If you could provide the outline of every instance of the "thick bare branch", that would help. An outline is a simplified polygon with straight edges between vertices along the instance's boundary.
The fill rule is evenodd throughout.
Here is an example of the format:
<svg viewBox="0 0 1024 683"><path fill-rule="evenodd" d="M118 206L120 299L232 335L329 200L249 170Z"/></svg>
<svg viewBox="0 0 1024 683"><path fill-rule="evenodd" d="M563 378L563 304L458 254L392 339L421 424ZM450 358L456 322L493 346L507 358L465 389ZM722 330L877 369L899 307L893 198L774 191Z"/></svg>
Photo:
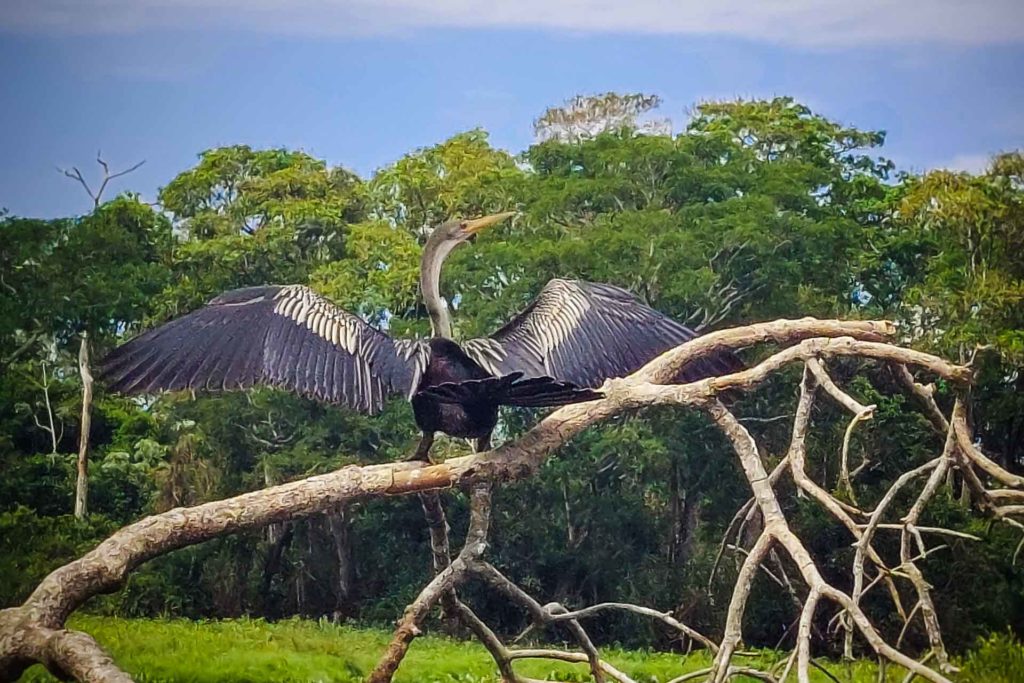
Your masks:
<svg viewBox="0 0 1024 683"><path fill-rule="evenodd" d="M897 364L892 366L897 378L916 400L930 421L937 432L944 435L949 430L949 422L935 402L933 385L923 385L917 382L905 364Z"/></svg>
<svg viewBox="0 0 1024 683"><path fill-rule="evenodd" d="M863 341L883 341L895 335L895 326L889 321L842 321L805 318L798 320L778 320L708 333L663 354L649 363L634 375L638 380L660 383L669 381L694 359L711 355L717 352L736 349L764 343L788 344L804 339L815 337L830 338L846 336Z"/></svg>
<svg viewBox="0 0 1024 683"><path fill-rule="evenodd" d="M850 412L853 416L845 432L841 452L839 476L839 487L856 503L851 477L849 462L849 448L853 431L860 422L870 419L873 415L876 405L865 406L837 386L821 362L817 359L809 359L806 364L822 389Z"/></svg>
<svg viewBox="0 0 1024 683"><path fill-rule="evenodd" d="M528 593L502 574L490 564L482 562L476 562L471 565L471 571L487 584L510 599L522 605L530 614L534 622L539 625L554 623L553 617L567 613L564 607L557 603L542 605ZM595 683L603 683L605 673L611 674L606 663L601 660L596 648L585 631L576 619L569 617L564 619L566 627L584 652L585 661L589 663ZM511 650L510 653L514 659L523 650ZM620 681L629 679L620 678L621 672L617 672L612 676Z"/></svg>
<svg viewBox="0 0 1024 683"><path fill-rule="evenodd" d="M966 407L962 401L958 401L954 407L952 420L956 435L957 443L962 453L983 471L997 481L1006 486L1017 489L1024 489L1024 478L1009 472L987 457L973 441L967 421Z"/></svg>
<svg viewBox="0 0 1024 683"><path fill-rule="evenodd" d="M863 534L860 527L851 515L864 516L862 511L839 500L820 487L807 475L805 466L806 454L806 434L809 426L812 407L818 379L809 366L805 366L788 457L796 486L818 502L821 506L846 527L856 541L860 542ZM896 609L901 616L905 614L898 590L889 575L889 569L872 546L867 544L864 551L879 570L881 578L885 582ZM863 557L859 566L860 578L863 579ZM855 574L859 570L855 567Z"/></svg>
<svg viewBox="0 0 1024 683"><path fill-rule="evenodd" d="M367 678L367 683L389 683L413 640L421 633L420 626L435 604L446 594L450 594L456 586L464 580L468 566L485 551L490 518L491 496L489 483L479 482L473 485L471 492L471 518L464 547L456 559L442 569L422 591L415 601L407 607L388 647L375 668Z"/></svg>
<svg viewBox="0 0 1024 683"><path fill-rule="evenodd" d="M815 377L819 386L853 415L872 414L876 406L865 406L837 386L821 362L815 358L807 361L806 365Z"/></svg>
<svg viewBox="0 0 1024 683"><path fill-rule="evenodd" d="M789 528L778 502L768 481L768 475L763 466L755 441L738 420L718 400L706 403L706 411L729 439L740 458L743 468L765 521L764 536L779 543L788 553L799 569L812 594L817 593L832 600L847 610L860 633L877 653L935 683L951 683L948 679L932 669L922 665L893 647L884 640L856 602L847 595L825 581L806 548ZM724 642L716 662L718 680L722 680L728 661L722 654L726 650Z"/></svg>
<svg viewBox="0 0 1024 683"><path fill-rule="evenodd" d="M767 555L774 540L770 534L763 532L747 555L738 574L729 606L724 633L708 679L716 683L727 679L731 658L742 639L742 620L747 600L751 591L753 579L760 564Z"/></svg>
<svg viewBox="0 0 1024 683"><path fill-rule="evenodd" d="M912 558L911 539L916 540L918 548L923 555L927 552L916 524L925 507L944 479L951 464L954 445L954 437L951 430L938 466L933 471L921 493L904 519L904 530L901 536L901 562L900 569L905 572L913 584L918 596L918 603L930 645L943 671L952 670L942 637L937 613L931 595L930 587L921 571Z"/></svg>
<svg viewBox="0 0 1024 683"><path fill-rule="evenodd" d="M89 683L131 683L132 679L115 664L111 658L89 634L58 628L48 628L35 623L28 615L22 621L21 628L0 629L0 675L13 671L9 666L21 664L21 658L27 658L44 664L49 671L61 678L68 678ZM22 654L20 658L14 658L7 655L13 648Z"/></svg>
<svg viewBox="0 0 1024 683"><path fill-rule="evenodd" d="M515 673L511 663L512 659L510 652L496 635L469 607L460 601L456 601L456 606L459 617L475 636L484 646L492 656L501 675L503 683L521 683L522 679Z"/></svg>

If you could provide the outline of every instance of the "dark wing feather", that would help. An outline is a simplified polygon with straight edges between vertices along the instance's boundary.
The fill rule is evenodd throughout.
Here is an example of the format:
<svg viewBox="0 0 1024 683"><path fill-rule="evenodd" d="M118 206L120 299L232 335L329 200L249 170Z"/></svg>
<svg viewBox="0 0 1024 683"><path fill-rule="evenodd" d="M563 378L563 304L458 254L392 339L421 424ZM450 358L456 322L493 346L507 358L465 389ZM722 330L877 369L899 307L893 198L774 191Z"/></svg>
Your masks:
<svg viewBox="0 0 1024 683"><path fill-rule="evenodd" d="M254 287L230 291L212 300L207 306L146 332L117 348L103 360L100 375L112 390L124 393L152 393L160 391L190 389L235 390L261 384L285 388L305 396L374 414L381 409L388 394L411 395L428 360L428 346L417 342L396 341L301 285Z"/></svg>
<svg viewBox="0 0 1024 683"><path fill-rule="evenodd" d="M534 301L511 321L488 338L469 340L463 344L464 350L489 371L498 375L519 371L530 377L548 376L584 387L598 387L607 379L629 375L662 353L698 336L693 330L644 304L628 291L612 285L572 280L554 279L548 283ZM692 381L708 376L734 372L743 367L741 362L732 354L720 354L692 363L684 368L677 381Z"/></svg>

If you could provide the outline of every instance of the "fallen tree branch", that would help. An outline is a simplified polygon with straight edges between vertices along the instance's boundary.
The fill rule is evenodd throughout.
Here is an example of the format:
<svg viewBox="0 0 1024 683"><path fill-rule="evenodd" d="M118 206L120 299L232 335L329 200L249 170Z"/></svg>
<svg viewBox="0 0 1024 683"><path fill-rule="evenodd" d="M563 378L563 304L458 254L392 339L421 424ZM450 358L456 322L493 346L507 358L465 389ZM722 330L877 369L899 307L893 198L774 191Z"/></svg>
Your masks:
<svg viewBox="0 0 1024 683"><path fill-rule="evenodd" d="M509 650L504 645L495 633L464 603L457 601L456 606L461 620L484 646L494 659L502 677L503 683L522 683L523 679L515 673L511 663L513 658Z"/></svg>
<svg viewBox="0 0 1024 683"><path fill-rule="evenodd" d="M884 642L854 600L824 582L800 541L788 530L753 438L715 397L725 391L753 389L786 364L836 357L860 357L920 367L957 386L970 381L970 370L934 356L882 343L894 330L887 322L848 322L805 319L757 324L708 334L669 351L628 378L606 382L604 399L565 407L555 411L519 439L494 450L430 465L407 462L345 467L337 471L190 508L177 508L124 527L90 552L47 576L23 605L0 611L0 680L14 680L32 662L42 662L84 681L127 680L106 658L106 669L91 669L83 664L107 656L72 633L52 640L42 636L60 630L68 616L91 596L118 589L136 566L159 555L218 536L324 513L357 499L434 491L457 486L472 486L475 498L488 485L532 476L552 452L582 430L615 415L653 405L697 406L707 412L732 442L753 490L756 508L764 522L764 529L743 563L715 663L713 680L722 681L737 670L729 662L741 640L742 611L755 573L772 546L785 550L814 594L846 608L858 630L879 654L906 667L919 665ZM388 681L430 609L470 573L479 575L487 522L477 513L466 545L457 558L438 573L405 612L392 642L370 680ZM762 342L789 344L749 370L683 385L665 385L683 366L709 354ZM584 651L563 656L588 663L596 680L606 675L620 681L629 679L602 661L577 620L560 614L561 606L535 606L522 596L516 595L535 617L565 623ZM453 607L491 651L503 676L510 676L512 660L527 656L504 645L464 604ZM78 643L69 653L70 661L59 662L62 643ZM918 667L921 675L933 681L946 680L926 667ZM444 548L435 546L435 561L440 563ZM855 537L862 530L853 523Z"/></svg>
<svg viewBox="0 0 1024 683"><path fill-rule="evenodd" d="M487 584L513 601L522 605L529 613L535 624L546 625L554 622L557 615L564 615L568 612L558 603L542 605L524 590L488 563L476 561L470 567L471 571ZM589 664L596 683L603 683L605 673L609 673L622 683L631 680L619 672L609 669L607 664L603 661L589 637L577 620L571 617L564 619L567 628L584 652L585 661ZM515 658L524 650L509 650L510 657Z"/></svg>
<svg viewBox="0 0 1024 683"><path fill-rule="evenodd" d="M549 622L556 622L570 620L576 620L592 616L602 611L611 610L619 610L631 612L656 619L694 640L700 642L712 652L717 652L718 647L715 643L705 636L671 616L671 612L663 612L650 608L627 603L607 602L596 604L579 610L550 615Z"/></svg>
<svg viewBox="0 0 1024 683"><path fill-rule="evenodd" d="M798 567L814 598L824 597L832 600L847 610L859 632L877 653L934 683L952 683L939 673L922 665L890 645L885 641L857 603L849 596L825 581L804 545L790 529L775 494L768 482L768 474L763 466L756 443L749 433L721 402L711 399L705 405L705 410L729 439L738 455L765 522L765 529L757 545L762 556L775 541L782 546ZM730 654L724 642L716 660L713 679L716 683L725 680ZM806 667L798 664L798 679L802 682L810 680ZM739 624L737 619L734 627L738 630ZM730 605L730 617L734 606Z"/></svg>
<svg viewBox="0 0 1024 683"><path fill-rule="evenodd" d="M730 678L736 676L746 676L770 683L779 683L780 679L775 677L771 673L748 667L738 666L730 666L726 674L726 678ZM701 678L712 673L713 667L709 667L691 672L672 679L667 683L683 683Z"/></svg>
<svg viewBox="0 0 1024 683"><path fill-rule="evenodd" d="M539 658L574 663L589 663L589 658L586 654L568 651L551 649L513 649L508 651L509 659L534 659ZM637 683L628 676L607 662L601 661L598 666L601 675L607 674L620 683Z"/></svg>
<svg viewBox="0 0 1024 683"><path fill-rule="evenodd" d="M407 607L387 649L367 679L367 683L388 683L393 676L413 639L421 633L420 626L433 606L447 593L453 594L454 588L465 579L467 569L485 550L490 517L491 497L489 483L479 482L473 485L471 493L471 518L464 547L455 559L435 575L434 579L424 588L414 602Z"/></svg>
<svg viewBox="0 0 1024 683"><path fill-rule="evenodd" d="M811 359L806 362L806 367L814 376L819 386L850 412L853 416L845 432L841 452L839 479L839 486L849 497L856 504L849 465L849 447L853 431L859 423L872 418L876 406L872 405L868 406L863 405L836 385L821 362L817 359Z"/></svg>
<svg viewBox="0 0 1024 683"><path fill-rule="evenodd" d="M961 400L954 405L952 421L956 436L957 443L963 455L992 478L1004 485L1016 489L1024 489L1024 477L1011 473L984 455L980 448L974 444L967 422L966 407Z"/></svg>

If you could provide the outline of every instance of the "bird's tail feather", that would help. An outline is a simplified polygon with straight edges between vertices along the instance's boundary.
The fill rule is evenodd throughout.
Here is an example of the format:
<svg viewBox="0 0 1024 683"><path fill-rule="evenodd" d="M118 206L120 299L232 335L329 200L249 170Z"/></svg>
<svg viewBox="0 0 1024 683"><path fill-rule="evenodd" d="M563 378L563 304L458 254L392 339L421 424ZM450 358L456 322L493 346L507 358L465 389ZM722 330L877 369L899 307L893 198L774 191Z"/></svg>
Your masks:
<svg viewBox="0 0 1024 683"><path fill-rule="evenodd" d="M522 379L522 373L517 372L502 376L459 382L444 383L423 389L420 393L443 403L473 404L479 402L486 402L519 407L551 407L599 399L604 396L600 392L580 388L570 383L558 381L548 377Z"/></svg>

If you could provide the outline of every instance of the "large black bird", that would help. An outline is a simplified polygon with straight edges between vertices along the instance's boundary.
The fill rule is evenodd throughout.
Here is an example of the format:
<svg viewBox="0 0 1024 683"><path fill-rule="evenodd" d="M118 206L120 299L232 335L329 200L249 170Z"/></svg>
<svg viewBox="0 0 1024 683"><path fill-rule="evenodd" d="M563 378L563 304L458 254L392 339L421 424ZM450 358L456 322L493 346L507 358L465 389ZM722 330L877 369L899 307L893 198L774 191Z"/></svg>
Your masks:
<svg viewBox="0 0 1024 683"><path fill-rule="evenodd" d="M453 249L512 213L503 213L472 220L447 222L435 229L425 245L421 263L421 289L432 324L431 340L397 340L301 285L251 287L225 292L204 307L147 332L118 347L104 359L101 374L112 390L128 394L187 389L234 390L261 384L284 388L321 401L341 404L371 415L380 411L389 395L403 395L412 402L416 423L424 434L413 458L428 460L435 432L477 440L477 450L487 449L500 405L543 407L593 400L602 395L586 387L599 387L606 379L630 374L664 351L696 336L692 330L641 303L629 292L610 285L559 279L551 280L529 306L490 337L454 342L447 307L439 292L440 268ZM736 360L723 355L695 363L681 372L683 382L736 370Z"/></svg>

